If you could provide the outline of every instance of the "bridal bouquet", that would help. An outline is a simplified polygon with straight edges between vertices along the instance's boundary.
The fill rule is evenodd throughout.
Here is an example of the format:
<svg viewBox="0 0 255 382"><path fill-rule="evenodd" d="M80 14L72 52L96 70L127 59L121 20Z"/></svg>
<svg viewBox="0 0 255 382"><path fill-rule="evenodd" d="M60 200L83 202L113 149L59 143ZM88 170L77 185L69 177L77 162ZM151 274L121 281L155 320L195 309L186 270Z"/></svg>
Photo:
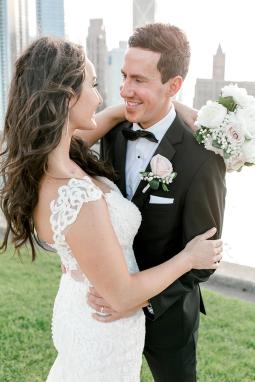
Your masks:
<svg viewBox="0 0 255 382"><path fill-rule="evenodd" d="M250 166L255 164L255 98L247 93L246 89L240 88L236 85L231 84L222 88L221 95L217 101L209 101L199 110L196 122L198 129L195 134L195 138L200 144L204 144L205 148L215 152L223 157L226 165L227 171L240 171L243 166Z"/></svg>

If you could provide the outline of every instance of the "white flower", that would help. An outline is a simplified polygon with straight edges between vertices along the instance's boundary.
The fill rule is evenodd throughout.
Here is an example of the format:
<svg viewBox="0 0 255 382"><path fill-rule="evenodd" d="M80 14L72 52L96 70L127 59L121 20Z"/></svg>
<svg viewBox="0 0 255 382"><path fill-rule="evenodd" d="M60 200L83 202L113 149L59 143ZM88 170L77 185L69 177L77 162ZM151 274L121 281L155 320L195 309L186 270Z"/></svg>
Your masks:
<svg viewBox="0 0 255 382"><path fill-rule="evenodd" d="M244 157L246 162L255 164L255 139L251 139L253 140L246 141L243 145L242 149Z"/></svg>
<svg viewBox="0 0 255 382"><path fill-rule="evenodd" d="M252 108L251 106L244 109L239 109L236 114L236 116L240 122L244 131L246 138L251 139L255 138L255 106L253 107Z"/></svg>
<svg viewBox="0 0 255 382"><path fill-rule="evenodd" d="M240 170L243 166L245 162L245 159L241 156L237 157L233 157L226 160L225 159L226 168L228 172L235 171L236 171Z"/></svg>
<svg viewBox="0 0 255 382"><path fill-rule="evenodd" d="M244 131L243 130L242 125L234 113L230 113L227 126L226 127L226 137L228 138L229 142L235 145L240 145L244 143L245 139Z"/></svg>
<svg viewBox="0 0 255 382"><path fill-rule="evenodd" d="M198 125L213 129L218 127L223 121L227 113L227 109L222 105L217 102L208 101L206 105L201 108L198 113L197 122Z"/></svg>
<svg viewBox="0 0 255 382"><path fill-rule="evenodd" d="M157 154L152 158L150 163L151 169L154 175L160 178L165 178L170 176L173 171L173 167L171 163L168 159L163 156L159 154Z"/></svg>
<svg viewBox="0 0 255 382"><path fill-rule="evenodd" d="M240 88L236 85L238 84L231 84L222 88L221 95L222 93L222 97L233 97L234 101L239 105L242 107L246 107L249 103L251 100L250 96L247 95L247 92L245 88Z"/></svg>

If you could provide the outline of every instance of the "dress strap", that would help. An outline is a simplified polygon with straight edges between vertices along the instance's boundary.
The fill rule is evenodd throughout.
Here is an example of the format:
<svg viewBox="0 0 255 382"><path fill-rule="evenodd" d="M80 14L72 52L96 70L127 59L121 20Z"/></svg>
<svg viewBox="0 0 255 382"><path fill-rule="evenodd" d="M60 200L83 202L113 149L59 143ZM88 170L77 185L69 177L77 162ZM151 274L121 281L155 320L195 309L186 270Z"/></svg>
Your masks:
<svg viewBox="0 0 255 382"><path fill-rule="evenodd" d="M92 181L88 176L84 176L86 177L79 179L71 178L67 184L62 186L58 190L58 197L50 203L51 214L50 221L53 232L53 239L55 243L62 241L64 237L63 233L66 228L75 222L83 204L88 202L97 200L101 198L103 193Z"/></svg>

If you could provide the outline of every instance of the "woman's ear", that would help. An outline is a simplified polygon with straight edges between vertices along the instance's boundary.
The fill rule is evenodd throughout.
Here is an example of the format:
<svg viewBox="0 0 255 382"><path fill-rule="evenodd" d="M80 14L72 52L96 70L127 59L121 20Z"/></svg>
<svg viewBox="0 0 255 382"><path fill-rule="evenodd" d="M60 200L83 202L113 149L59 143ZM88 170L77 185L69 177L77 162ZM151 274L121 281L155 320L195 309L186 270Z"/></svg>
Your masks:
<svg viewBox="0 0 255 382"><path fill-rule="evenodd" d="M69 101L69 102L68 106L69 110L74 106L77 101L77 97L72 96Z"/></svg>
<svg viewBox="0 0 255 382"><path fill-rule="evenodd" d="M168 88L169 96L171 97L175 96L180 89L183 83L183 78L179 75L169 79L168 84Z"/></svg>

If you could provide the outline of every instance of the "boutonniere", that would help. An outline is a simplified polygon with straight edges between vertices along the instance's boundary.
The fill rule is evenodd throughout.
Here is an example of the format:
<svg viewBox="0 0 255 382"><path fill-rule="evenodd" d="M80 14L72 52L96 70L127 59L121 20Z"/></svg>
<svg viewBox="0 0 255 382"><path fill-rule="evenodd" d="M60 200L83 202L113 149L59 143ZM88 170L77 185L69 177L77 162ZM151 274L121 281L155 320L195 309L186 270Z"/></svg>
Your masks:
<svg viewBox="0 0 255 382"><path fill-rule="evenodd" d="M143 179L149 183L147 185L142 191L144 194L150 186L154 190L158 190L161 184L163 191L169 191L167 186L174 181L172 180L177 176L177 172L173 172L173 167L171 163L168 159L161 155L157 154L152 158L150 163L151 171L149 172L140 172L142 181Z"/></svg>

